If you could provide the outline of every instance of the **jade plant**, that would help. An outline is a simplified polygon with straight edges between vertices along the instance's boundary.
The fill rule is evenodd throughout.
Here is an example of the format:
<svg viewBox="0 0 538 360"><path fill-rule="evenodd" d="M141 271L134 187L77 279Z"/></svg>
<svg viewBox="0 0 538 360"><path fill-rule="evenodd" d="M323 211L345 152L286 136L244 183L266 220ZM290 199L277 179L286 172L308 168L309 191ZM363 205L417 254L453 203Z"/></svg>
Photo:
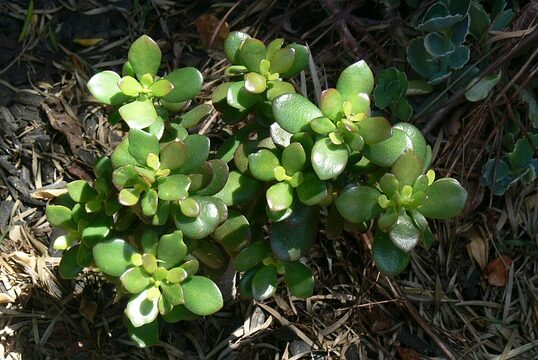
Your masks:
<svg viewBox="0 0 538 360"><path fill-rule="evenodd" d="M324 90L318 106L297 92L291 78L305 68L310 57L308 48L298 44L283 45L283 39L276 39L266 45L242 32L232 32L225 42L225 53L231 63L224 74L229 78L213 91L211 104L198 105L189 110L189 101L200 92L203 77L195 68L183 68L159 77L161 53L156 43L145 35L132 44L121 76L109 70L96 74L88 81L88 88L97 100L112 107L110 122L124 121L125 136L108 157L100 158L94 166L95 181L76 180L68 185L68 191L47 207L46 214L50 224L65 231L54 242L54 247L64 251L59 270L62 277L72 280L87 267L100 272L117 287L118 294L127 298L125 314L129 335L140 347L155 344L159 336L159 323L193 319L219 311L225 304L215 276L231 266L240 274L239 292L242 297L261 301L275 294L282 276L290 295L301 298L311 297L315 289L314 276L305 259L323 223L327 237L337 240L343 231L373 231L372 256L379 271L393 276L404 271L410 259L410 251L419 243L428 249L434 238L426 219L448 219L456 216L465 204L467 193L455 179L437 178L430 168L432 152L417 127L405 122L393 125L386 119L371 112L374 74L364 60L352 64L341 73L334 88ZM214 108L225 123L241 123L241 128L212 151L208 137L192 132ZM390 82L401 79L396 72L396 78L386 77L374 93L375 103L381 107L403 100L404 86L392 93Z"/></svg>

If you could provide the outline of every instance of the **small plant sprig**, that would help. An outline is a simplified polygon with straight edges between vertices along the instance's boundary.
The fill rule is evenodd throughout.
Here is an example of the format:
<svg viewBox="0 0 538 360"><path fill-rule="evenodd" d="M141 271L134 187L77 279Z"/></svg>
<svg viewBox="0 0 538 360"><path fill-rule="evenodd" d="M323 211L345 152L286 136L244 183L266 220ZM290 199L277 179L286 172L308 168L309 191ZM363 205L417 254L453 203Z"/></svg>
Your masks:
<svg viewBox="0 0 538 360"><path fill-rule="evenodd" d="M344 228L366 230L372 226L375 236L372 252L376 266L384 273L395 275L405 270L410 258L409 252L418 244L429 247L434 238L426 218L445 219L455 217L465 204L467 194L455 179L448 178L436 179L430 167L432 153L419 130L409 123L391 124L386 118L371 115L371 96L374 86L374 75L364 60L353 64L342 72L335 87L323 91L319 107L297 93L293 84L286 80L306 68L310 54L305 46L294 44L284 46L281 38L266 45L242 32L232 32L225 43L225 52L232 64L225 72L231 79L214 89L212 104L226 122L244 122L244 127L224 142L215 153L211 153L209 138L188 132L213 110L211 104L202 104L175 118L170 115L185 108L187 101L199 93L202 83L201 74L194 68L180 69L158 78L161 53L156 43L144 35L131 45L122 77L109 71L96 74L88 83L89 90L102 103L119 107L117 114L131 129L109 157L99 158L94 167L96 178L92 183L80 180L70 183L66 194L47 207L46 214L50 224L66 231L54 241L54 248L64 250L59 273L66 279L74 278L86 267L102 272L128 300L125 311L129 334L139 346L149 346L158 342L160 321L175 322L212 314L223 307L223 297L211 274L224 270L229 264L242 274L239 286L240 296L260 301L271 297L277 291L279 275L283 277L292 296L305 298L314 294L314 277L304 258L317 237L323 208L327 208L326 233L335 239Z"/></svg>

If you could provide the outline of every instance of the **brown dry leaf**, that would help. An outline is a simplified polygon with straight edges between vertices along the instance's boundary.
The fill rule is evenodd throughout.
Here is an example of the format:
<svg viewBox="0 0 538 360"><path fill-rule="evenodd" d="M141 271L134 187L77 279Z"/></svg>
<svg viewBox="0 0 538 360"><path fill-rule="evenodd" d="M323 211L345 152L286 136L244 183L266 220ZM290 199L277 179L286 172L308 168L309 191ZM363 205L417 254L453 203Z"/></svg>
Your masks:
<svg viewBox="0 0 538 360"><path fill-rule="evenodd" d="M26 254L25 252L21 251L16 251L12 253L12 259L19 264L23 266L25 266L32 270L35 270L36 266L36 260L34 256L32 255Z"/></svg>
<svg viewBox="0 0 538 360"><path fill-rule="evenodd" d="M229 28L227 23L223 22L219 29L220 20L213 15L209 14L204 14L196 19L195 23L201 42L204 47L208 47L212 48L223 49L224 47L224 41L229 33ZM210 43L213 37L215 32L217 32L211 44Z"/></svg>
<svg viewBox="0 0 538 360"><path fill-rule="evenodd" d="M486 269L488 259L489 245L488 241L484 238L479 230L475 228L472 229L469 235L470 242L466 246L469 256L475 260L484 272Z"/></svg>
<svg viewBox="0 0 538 360"><path fill-rule="evenodd" d="M60 100L49 96L46 101L42 103L42 108L46 114L51 126L65 135L69 144L71 150L73 154L77 154L77 150L82 146L82 131L78 120L70 116L68 111L63 106Z"/></svg>
<svg viewBox="0 0 538 360"><path fill-rule="evenodd" d="M100 43L105 39L101 38L74 38L73 41L75 43L81 45L85 47L89 47L94 46Z"/></svg>
<svg viewBox="0 0 538 360"><path fill-rule="evenodd" d="M512 259L506 255L500 255L502 256L497 258L488 264L486 272L487 274L488 283L494 286L501 287L505 286L507 281L508 275L508 270L512 263Z"/></svg>
<svg viewBox="0 0 538 360"><path fill-rule="evenodd" d="M421 359L419 354L416 350L408 348L398 347L397 346L397 351L400 359L403 360L417 360Z"/></svg>
<svg viewBox="0 0 538 360"><path fill-rule="evenodd" d="M0 292L0 304L12 303L16 301L10 296L10 295L6 293Z"/></svg>
<svg viewBox="0 0 538 360"><path fill-rule="evenodd" d="M41 188L32 192L31 195L32 198L42 200L47 200L55 198L68 192L67 188L59 188L55 189L51 188Z"/></svg>

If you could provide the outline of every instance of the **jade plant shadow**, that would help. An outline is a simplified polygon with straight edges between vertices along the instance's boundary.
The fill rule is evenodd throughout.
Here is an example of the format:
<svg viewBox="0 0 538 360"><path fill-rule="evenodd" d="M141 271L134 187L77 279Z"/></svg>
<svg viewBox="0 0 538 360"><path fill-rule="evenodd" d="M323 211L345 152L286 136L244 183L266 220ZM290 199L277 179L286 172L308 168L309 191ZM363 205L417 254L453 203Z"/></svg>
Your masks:
<svg viewBox="0 0 538 360"><path fill-rule="evenodd" d="M364 60L351 65L340 74L335 87L323 91L319 107L297 93L290 78L306 68L310 54L307 47L297 44L284 45L284 39L275 39L267 45L243 32L232 32L225 42L225 52L231 64L225 71L229 79L214 90L211 104L203 104L186 111L189 101L199 93L202 86L202 75L194 68L179 69L159 77L161 54L156 42L144 35L132 44L121 75L108 70L94 75L87 86L97 100L113 107L109 121L125 121L126 136L109 157L99 158L94 167L95 181L76 180L68 185L68 193L59 197L47 207L46 214L50 224L65 230L65 234L54 241L54 248L64 250L59 270L62 278L76 278L86 267L99 272L117 286L118 294L127 298L125 313L129 334L139 346L151 346L159 340L159 322L190 320L217 312L223 307L223 297L212 277L231 265L241 274L239 289L241 297L265 300L276 292L279 276L283 277L291 295L302 298L312 296L316 285L305 258L323 223L328 237L337 238L344 229L372 229L375 234L372 255L378 270L393 276L405 270L410 258L409 252L419 243L428 249L434 238L426 219L448 219L456 216L465 204L467 194L455 179L437 178L429 167L433 155L419 130L409 123L391 124L386 118L371 115L371 94L374 88L374 75ZM244 122L243 128L227 139L216 152L211 152L209 139L201 134L189 134L215 107L225 123Z"/></svg>

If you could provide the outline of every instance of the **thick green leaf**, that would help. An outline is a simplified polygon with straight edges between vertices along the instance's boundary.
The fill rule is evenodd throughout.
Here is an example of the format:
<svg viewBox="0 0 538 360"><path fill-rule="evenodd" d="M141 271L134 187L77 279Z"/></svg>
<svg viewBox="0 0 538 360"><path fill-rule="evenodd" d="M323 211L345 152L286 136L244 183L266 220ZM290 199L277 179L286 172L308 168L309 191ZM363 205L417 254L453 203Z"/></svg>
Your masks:
<svg viewBox="0 0 538 360"><path fill-rule="evenodd" d="M146 35L143 35L134 42L131 46L128 53L128 60L136 74L138 79L142 79L142 76L149 73L152 77L156 75L161 63L162 54L160 49L156 42Z"/></svg>
<svg viewBox="0 0 538 360"><path fill-rule="evenodd" d="M96 74L89 80L87 86L92 95L100 102L109 105L115 105L120 104L128 100L130 98L123 93L117 85L121 78L118 74L112 71L104 71Z"/></svg>
<svg viewBox="0 0 538 360"><path fill-rule="evenodd" d="M252 279L252 295L256 300L261 301L269 298L273 296L276 291L277 283L277 273L275 265L270 265L262 267L258 270Z"/></svg>
<svg viewBox="0 0 538 360"><path fill-rule="evenodd" d="M245 66L251 71L260 72L260 63L266 56L266 48L264 44L260 40L252 38L246 38L242 43L239 52L239 56L241 63Z"/></svg>
<svg viewBox="0 0 538 360"><path fill-rule="evenodd" d="M159 79L150 86L149 88L154 96L159 97L163 97L171 92L174 88L174 86L169 80L165 79Z"/></svg>
<svg viewBox="0 0 538 360"><path fill-rule="evenodd" d="M138 163L134 157L129 153L129 146L128 137L125 137L115 148L111 155L111 161L114 169L117 169L123 166L130 165L138 165Z"/></svg>
<svg viewBox="0 0 538 360"><path fill-rule="evenodd" d="M306 163L306 153L302 145L298 142L293 142L283 150L282 155L282 165L286 171L290 175L294 174L297 172L302 171Z"/></svg>
<svg viewBox="0 0 538 360"><path fill-rule="evenodd" d="M64 229L71 229L75 230L77 227L72 218L72 213L70 209L64 206L58 205L48 205L46 208L46 213L47 221L53 226L58 227Z"/></svg>
<svg viewBox="0 0 538 360"><path fill-rule="evenodd" d="M394 174L390 173L385 173L379 180L379 184L380 186L382 191L390 198L392 198L397 191L399 190L400 186L400 184L397 178Z"/></svg>
<svg viewBox="0 0 538 360"><path fill-rule="evenodd" d="M190 311L198 315L205 316L210 315L220 310L223 306L223 300L221 292L214 282L207 278L202 276L192 276L182 283L183 290L185 298L185 302L184 306Z"/></svg>
<svg viewBox="0 0 538 360"><path fill-rule="evenodd" d="M480 78L475 78L467 87L465 94L465 96L468 101L475 102L485 99L491 91L501 78L501 74L500 72L497 74L490 75Z"/></svg>
<svg viewBox="0 0 538 360"><path fill-rule="evenodd" d="M374 79L372 71L364 60L361 60L349 66L343 70L338 79L336 88L340 93L343 100L351 100L356 94L361 93L371 94L374 87Z"/></svg>
<svg viewBox="0 0 538 360"><path fill-rule="evenodd" d="M271 73L277 73L281 74L291 69L295 59L295 49L289 47L285 47L280 49L275 52L273 56L269 59L271 63L270 70Z"/></svg>
<svg viewBox="0 0 538 360"><path fill-rule="evenodd" d="M343 102L342 97L338 90L332 88L325 90L321 94L320 108L323 114L328 118L332 120L340 119L343 115L342 111L343 107Z"/></svg>
<svg viewBox="0 0 538 360"><path fill-rule="evenodd" d="M224 50L227 57L233 64L238 64L240 60L239 57L239 50L241 47L242 42L246 39L251 37L249 35L243 32L235 31L230 33L226 38L224 44Z"/></svg>
<svg viewBox="0 0 538 360"><path fill-rule="evenodd" d="M183 236L182 232L178 230L172 233L161 236L158 245L158 253L157 257L160 262L160 266L162 266L167 269L169 269L180 263L184 258L187 254L187 247L183 241Z"/></svg>
<svg viewBox="0 0 538 360"><path fill-rule="evenodd" d="M275 255L283 261L295 261L307 253L316 237L317 233L319 218L319 208L316 206L309 206L298 203L294 205L293 213L286 219L271 225L270 239L271 247Z"/></svg>
<svg viewBox="0 0 538 360"><path fill-rule="evenodd" d="M378 190L372 187L364 185L357 185L359 186L354 186L342 192L336 200L336 205L343 218L353 223L358 223L367 222L379 215L382 210L378 203L378 199L381 194Z"/></svg>
<svg viewBox="0 0 538 360"><path fill-rule="evenodd" d="M207 159L209 155L210 147L210 141L206 136L198 134L193 134L188 136L184 139L184 143L187 145L188 151L189 156L187 162L181 167L179 171L183 174L189 174L199 169L204 163Z"/></svg>
<svg viewBox="0 0 538 360"><path fill-rule="evenodd" d="M159 155L160 148L158 139L153 135L141 130L137 129L131 129L128 134L129 144L129 153L136 159L138 163L142 165L146 165L149 154Z"/></svg>
<svg viewBox="0 0 538 360"><path fill-rule="evenodd" d="M131 261L131 257L135 252L131 245L125 241L120 239L112 239L96 244L93 248L93 255L96 265L105 274L117 277L121 276L132 264Z"/></svg>
<svg viewBox="0 0 538 360"><path fill-rule="evenodd" d="M184 128L189 129L196 126L204 119L210 114L213 108L210 104L201 104L188 111L188 112L182 115L177 119Z"/></svg>
<svg viewBox="0 0 538 360"><path fill-rule="evenodd" d="M291 205L293 201L293 187L286 182L280 182L273 185L267 190L266 195L266 200L269 207L271 211L275 212L282 211L288 209Z"/></svg>
<svg viewBox="0 0 538 360"><path fill-rule="evenodd" d="M390 238L389 235L380 231L377 231L374 238L372 249L372 256L379 271L389 275L397 275L406 269L410 259L410 255L396 247Z"/></svg>
<svg viewBox="0 0 538 360"><path fill-rule="evenodd" d="M92 218L89 222L84 228L81 234L81 238L83 243L87 246L91 248L95 244L103 240L110 234L112 226L112 218L103 214L98 214L96 217Z"/></svg>
<svg viewBox="0 0 538 360"><path fill-rule="evenodd" d="M130 128L135 129L142 129L147 127L151 125L156 121L157 121L158 115L152 102L150 99L144 98L146 99L139 99L124 105L119 108L119 112L123 120L127 123Z"/></svg>
<svg viewBox="0 0 538 360"><path fill-rule="evenodd" d="M396 247L407 253L411 250L418 244L420 236L420 231L415 225L412 218L404 212L399 214L398 219L392 228L389 234L390 238Z"/></svg>
<svg viewBox="0 0 538 360"><path fill-rule="evenodd" d="M158 314L157 299L153 300L148 300L148 293L152 288L143 291L137 295L132 297L128 303L125 312L126 315L129 319L134 327L140 327L144 325L153 322L157 318Z"/></svg>
<svg viewBox="0 0 538 360"><path fill-rule="evenodd" d="M181 174L175 174L177 175L172 175L159 179L158 188L158 193L159 199L164 200L174 201L186 199L189 195L189 190L191 183L191 181L188 176Z"/></svg>
<svg viewBox="0 0 538 360"><path fill-rule="evenodd" d="M152 282L152 278L140 267L132 267L123 273L120 278L122 284L125 289L128 292L132 294L137 294L141 292L149 286Z"/></svg>
<svg viewBox="0 0 538 360"><path fill-rule="evenodd" d="M334 178L341 174L344 170L346 166L348 158L348 152L347 148L344 144L338 145L333 144L328 138L322 138L316 142L312 150L311 157L311 161L313 169L321 180L326 180Z"/></svg>
<svg viewBox="0 0 538 360"><path fill-rule="evenodd" d="M366 144L371 144L378 143L389 138L391 135L391 125L389 121L383 117L370 117L358 123L360 130L360 134Z"/></svg>
<svg viewBox="0 0 538 360"><path fill-rule="evenodd" d="M424 46L426 50L431 55L435 57L440 56L444 56L448 55L451 51L453 46L449 39L442 34L438 32L434 32L426 35L424 39Z"/></svg>
<svg viewBox="0 0 538 360"><path fill-rule="evenodd" d="M119 81L118 82L118 86L122 92L126 95L130 97L134 97L139 95L144 90L141 84L133 77L129 76L125 76Z"/></svg>
<svg viewBox="0 0 538 360"><path fill-rule="evenodd" d="M413 125L405 122L401 122L393 126L393 129L397 129L401 130L406 133L411 140L413 146L413 150L416 155L425 163L427 150L428 146L424 137L419 129Z"/></svg>
<svg viewBox="0 0 538 360"><path fill-rule="evenodd" d="M59 264L59 270L60 276L64 279L72 279L76 277L83 269L83 267L79 265L77 261L77 257L79 245L75 245L63 253L61 260Z"/></svg>
<svg viewBox="0 0 538 360"><path fill-rule="evenodd" d="M293 76L297 74L303 70L308 64L310 55L310 51L306 46L294 43L286 46L286 48L291 48L295 50L295 55L294 59L293 64L290 69L283 73L280 73L280 76L285 79Z"/></svg>
<svg viewBox="0 0 538 360"><path fill-rule="evenodd" d="M443 178L436 181L426 189L427 198L423 205L417 209L421 213L428 218L435 219L449 219L458 215L465 205L467 198L467 191L461 186L457 180L450 178Z"/></svg>
<svg viewBox="0 0 538 360"><path fill-rule="evenodd" d="M245 75L245 82L244 86L247 91L258 94L264 92L267 86L267 78L255 72L251 72Z"/></svg>
<svg viewBox="0 0 538 360"><path fill-rule="evenodd" d="M313 131L319 134L329 134L334 131L336 130L336 125L329 118L322 116L324 117L313 118L310 124L310 125Z"/></svg>
<svg viewBox="0 0 538 360"><path fill-rule="evenodd" d="M141 205L142 209L142 213L146 216L153 216L157 212L158 206L158 194L154 189L150 189L142 196Z"/></svg>
<svg viewBox="0 0 538 360"><path fill-rule="evenodd" d="M189 156L188 147L182 140L176 140L167 144L161 149L160 154L160 169L169 169L173 171L182 167L186 163Z"/></svg>
<svg viewBox="0 0 538 360"><path fill-rule="evenodd" d="M417 178L422 175L423 163L415 154L412 150L406 150L396 161L393 165L391 172L395 175L401 186L407 185L412 186Z"/></svg>
<svg viewBox="0 0 538 360"><path fill-rule="evenodd" d="M257 195L258 195L262 188L262 183L248 176L232 170L229 174L227 182L223 189L213 196L222 200L228 206L245 204L251 200Z"/></svg>
<svg viewBox="0 0 538 360"><path fill-rule="evenodd" d="M250 242L251 232L247 218L236 210L231 210L228 215L228 219L218 227L217 227L212 235L213 238L228 251L232 252L236 252L240 250Z"/></svg>
<svg viewBox="0 0 538 360"><path fill-rule="evenodd" d="M153 321L153 322L138 327L134 327L131 322L128 325L128 333L130 338L141 348L154 346L158 342L159 338L159 330L158 321Z"/></svg>
<svg viewBox="0 0 538 360"><path fill-rule="evenodd" d="M241 111L245 111L250 109L259 99L259 95L249 91L245 87L245 81L239 81L231 84L228 88L226 98L227 104L233 108Z"/></svg>
<svg viewBox="0 0 538 360"><path fill-rule="evenodd" d="M174 323L178 322L182 320L189 321L195 320L199 318L199 316L195 314L190 311L183 305L177 305L168 313L164 315L163 314L163 318L166 322L170 323Z"/></svg>
<svg viewBox="0 0 538 360"><path fill-rule="evenodd" d="M316 205L321 203L329 195L329 191L326 183L318 178L315 174L311 173L305 173L303 181L296 189L298 198L303 203L307 205Z"/></svg>
<svg viewBox="0 0 538 360"><path fill-rule="evenodd" d="M208 185L195 193L198 195L210 196L215 194L222 190L227 182L229 174L229 169L227 164L223 161L219 159L215 159L213 160L209 160L208 163L212 173L212 177Z"/></svg>
<svg viewBox="0 0 538 360"><path fill-rule="evenodd" d="M184 68L177 69L164 77L167 80L173 85L173 89L165 96L163 98L165 101L177 103L192 99L200 93L203 81L203 76L195 67L186 67Z"/></svg>
<svg viewBox="0 0 538 360"><path fill-rule="evenodd" d="M197 246L192 250L192 254L209 269L218 270L224 270L228 260L228 258L221 247L212 242L207 241L203 240L198 242Z"/></svg>
<svg viewBox="0 0 538 360"><path fill-rule="evenodd" d="M307 298L313 295L314 285L314 278L311 270L305 265L299 262L291 262L285 264L285 276L286 282L289 288L292 295L301 298Z"/></svg>
<svg viewBox="0 0 538 360"><path fill-rule="evenodd" d="M309 100L298 94L285 94L276 98L273 102L272 107L275 119L280 126L285 130L293 134L310 130L310 121L315 118L322 116L322 112L312 103Z"/></svg>
<svg viewBox="0 0 538 360"><path fill-rule="evenodd" d="M393 127L392 131L392 135L387 139L377 143L371 144L365 144L362 152L364 156L374 164L384 167L391 167L398 158L408 149L413 149L413 143L410 137L403 131Z"/></svg>
<svg viewBox="0 0 538 360"><path fill-rule="evenodd" d="M273 80L267 82L267 91L266 96L267 100L272 101L280 95L292 93L296 93L294 86L291 83L279 80Z"/></svg>
<svg viewBox="0 0 538 360"><path fill-rule="evenodd" d="M406 50L407 54L407 60L408 62L418 74L428 79L432 78L434 74L438 72L438 67L437 62L431 61L431 57L424 47L424 37L419 37L411 40Z"/></svg>
<svg viewBox="0 0 538 360"><path fill-rule="evenodd" d="M142 233L141 239L140 239L143 252L144 253L146 253L151 254L155 256L157 255L158 237L157 233L155 231L148 229Z"/></svg>
<svg viewBox="0 0 538 360"><path fill-rule="evenodd" d="M261 149L255 153L248 155L248 162L250 171L254 178L259 180L268 182L275 179L274 170L280 163L277 157L270 150L266 149Z"/></svg>
<svg viewBox="0 0 538 360"><path fill-rule="evenodd" d="M248 246L239 252L234 258L233 262L235 269L239 272L243 272L248 270L260 263L267 257L271 255L271 249L269 245L266 241L262 240L253 243Z"/></svg>
<svg viewBox="0 0 538 360"><path fill-rule="evenodd" d="M221 222L221 215L217 206L210 198L206 197L194 196L196 197L191 197L200 205L200 213L196 218L189 217L178 211L176 213L174 219L177 228L181 230L186 237L193 239L202 239L211 234Z"/></svg>
<svg viewBox="0 0 538 360"><path fill-rule="evenodd" d="M161 289L163 297L172 305L179 305L184 303L184 295L183 290L180 284L173 284L161 283Z"/></svg>

